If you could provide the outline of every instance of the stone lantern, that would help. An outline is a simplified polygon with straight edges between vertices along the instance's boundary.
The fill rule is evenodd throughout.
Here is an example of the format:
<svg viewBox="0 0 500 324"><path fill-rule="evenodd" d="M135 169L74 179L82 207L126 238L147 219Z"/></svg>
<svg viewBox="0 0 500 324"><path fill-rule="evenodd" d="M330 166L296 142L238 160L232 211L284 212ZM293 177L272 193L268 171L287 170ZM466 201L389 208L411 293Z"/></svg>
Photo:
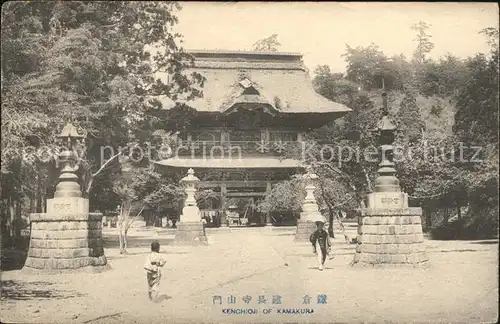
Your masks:
<svg viewBox="0 0 500 324"><path fill-rule="evenodd" d="M316 200L314 196L315 184L315 180L319 177L312 172L311 168L308 168L307 173L303 176L306 183L305 189L306 191L306 196L303 203L300 218L297 222L297 229L295 237L295 242L309 242L309 237L314 231L316 227L315 222L318 221L326 222L325 217L319 212L319 208L317 204Z"/></svg>
<svg viewBox="0 0 500 324"><path fill-rule="evenodd" d="M380 161L377 178L374 183L374 192L367 195L366 208L362 210L358 220L358 231L356 252L351 265L372 266L422 266L428 264L425 249L421 222L422 208L408 208L408 195L402 191L397 178L393 160L393 143L397 129L389 116L387 104L387 93L382 94L383 103L382 116L378 124L380 152Z"/></svg>
<svg viewBox="0 0 500 324"><path fill-rule="evenodd" d="M197 184L200 180L194 175L194 170L190 168L188 171L188 175L180 181L185 187L186 198L184 202L184 205L176 231L174 243L180 245L207 245L208 243L201 217L201 212L197 206L195 197Z"/></svg>
<svg viewBox="0 0 500 324"><path fill-rule="evenodd" d="M30 214L31 230L31 236L28 257L25 263L25 268L45 270L64 270L105 266L107 262L103 249L102 232L102 213L89 213L89 199L83 198L78 177L75 172L78 168L76 164L78 158L74 150L77 144L82 144L84 136L80 135L72 124L68 123L57 137L62 143L64 150L60 153L57 161L61 166L61 172L53 199L47 199L47 213L38 213Z"/></svg>

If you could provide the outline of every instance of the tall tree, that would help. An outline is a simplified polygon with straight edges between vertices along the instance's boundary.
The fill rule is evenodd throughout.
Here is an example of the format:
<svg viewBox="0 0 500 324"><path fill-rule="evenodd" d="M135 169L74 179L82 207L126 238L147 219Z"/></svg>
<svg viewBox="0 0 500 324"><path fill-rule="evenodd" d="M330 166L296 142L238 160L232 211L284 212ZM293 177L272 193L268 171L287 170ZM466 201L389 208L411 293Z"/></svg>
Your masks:
<svg viewBox="0 0 500 324"><path fill-rule="evenodd" d="M419 65L423 64L428 58L427 56L431 51L434 47L434 43L431 40L432 36L428 32L430 25L423 21L419 21L418 23L412 25L410 28L416 32L416 36L413 40L417 42L417 46L414 52L413 57L414 61Z"/></svg>
<svg viewBox="0 0 500 324"><path fill-rule="evenodd" d="M498 50L499 28L489 27L481 30L479 33L483 35L487 38L487 42L491 49L492 53Z"/></svg>
<svg viewBox="0 0 500 324"><path fill-rule="evenodd" d="M345 59L348 65L347 66L346 79L359 84L363 86L363 89L368 90L382 87L377 83L380 83L380 77L377 77L377 73L388 60L387 56L380 50L378 46L373 43L366 47L359 47L353 48L348 45L346 47L346 52L342 55Z"/></svg>
<svg viewBox="0 0 500 324"><path fill-rule="evenodd" d="M175 2L41 2L11 2L4 4L2 12L2 103L1 152L2 172L14 172L16 163L25 166L30 161L34 161L33 174L42 174L40 168L49 168L46 164L50 159L41 159L38 149L52 149L55 153L56 135L69 119L83 132L87 134L87 150L80 153L82 169L88 173L85 179L89 179L90 170L98 170L102 163L100 147L110 145L116 148L130 142L129 130L137 129L159 103L152 98L163 95L177 102L182 102L201 95L203 77L197 73L187 74L184 69L192 63L192 58L179 47L180 35L171 30L178 21L175 13L181 7ZM168 83L156 77L157 72L169 73ZM36 182L43 188L37 190L45 193L49 184L40 179ZM41 200L45 199L44 195L39 195Z"/></svg>
<svg viewBox="0 0 500 324"><path fill-rule="evenodd" d="M445 56L440 58L439 61L429 61L423 64L421 72L418 81L418 88L421 94L425 96L431 96L436 95L445 98L453 98L458 95L458 90L466 81L469 75L465 62L461 59L448 53Z"/></svg>
<svg viewBox="0 0 500 324"><path fill-rule="evenodd" d="M457 108L453 129L458 141L463 142L465 147L475 147L465 151L464 157L466 161L461 166L466 175L469 206L466 226L472 229L474 233L481 235L496 233L498 229L498 163L499 159L498 154L499 145L498 132L499 88L499 48L492 46L489 55L478 54L467 61L467 67L470 73L469 79L460 89L457 99ZM479 148L481 150L478 155L473 156ZM491 34L494 35L494 29L490 29Z"/></svg>
<svg viewBox="0 0 500 324"><path fill-rule="evenodd" d="M398 124L398 136L404 139L404 141L413 144L417 142L422 139L422 135L425 129L425 124L422 117L421 113L420 108L417 104L415 94L407 92L401 102L400 107L395 117Z"/></svg>
<svg viewBox="0 0 500 324"><path fill-rule="evenodd" d="M278 40L278 34L274 34L270 36L259 40L253 44L253 48L252 49L253 51L268 52L276 52L278 51L281 44Z"/></svg>
<svg viewBox="0 0 500 324"><path fill-rule="evenodd" d="M155 172L149 168L141 167L136 165L132 162L125 162L117 173L113 176L113 191L119 198L120 206L118 223L120 250L120 254L127 254L127 246L128 248L127 235L129 230L133 223L142 215L143 211L148 210L155 211L170 207L177 206L179 201L183 197L184 192L178 184L177 179L170 179Z"/></svg>

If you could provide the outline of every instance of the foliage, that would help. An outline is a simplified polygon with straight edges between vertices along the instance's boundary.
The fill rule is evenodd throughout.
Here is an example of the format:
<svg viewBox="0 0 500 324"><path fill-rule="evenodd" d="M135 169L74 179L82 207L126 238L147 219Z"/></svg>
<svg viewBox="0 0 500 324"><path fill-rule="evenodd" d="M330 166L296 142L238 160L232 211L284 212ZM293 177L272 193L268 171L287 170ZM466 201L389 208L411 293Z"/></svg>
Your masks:
<svg viewBox="0 0 500 324"><path fill-rule="evenodd" d="M402 188L410 195L410 204L416 204L431 212L444 208L455 209L468 205L468 211L456 225L460 228L460 236L489 235L498 229L497 201L498 185L498 28L487 28L480 32L486 36L491 47L491 53L480 54L464 60L448 54L436 61L429 59L428 54L433 48L428 24L420 22L411 27L417 32L416 38L417 46L411 62L403 56L388 57L374 44L364 47L348 47L344 56L347 63L347 73L344 77L331 71L328 66L318 66L313 83L316 91L331 100L344 103L354 110L343 119L313 132L312 140L318 143L334 143L342 148L361 149L377 145L374 130L381 106L380 93L375 90L384 87L388 93L390 111L399 128L396 144L403 148L404 153L395 162ZM324 182L339 180L335 177L342 175L342 179L349 179L346 191L339 190L341 196L330 199L334 201L353 193L353 200L360 202L365 193L370 191L377 167L375 163L367 163L365 155L353 163L348 161L342 162L340 156L333 155L329 161L320 160L320 152L316 150L310 162ZM478 157L481 161L469 161L475 150L467 149L467 145L481 146L482 150Z"/></svg>
<svg viewBox="0 0 500 324"><path fill-rule="evenodd" d="M33 204L40 213L45 200L50 193L54 178L48 177L54 155L57 151L56 135L70 119L87 138L86 149L79 152L80 168L84 190L102 164L101 147L111 145L117 153L117 147L129 145L133 129L140 133L152 114L159 107L156 96L166 96L180 104L194 97L200 96L204 78L197 73L187 74L184 69L192 63L192 59L180 46L181 35L173 32L172 28L177 22L176 12L181 7L175 2L41 2L9 2L3 6L1 40L2 52L1 173L24 173L28 178L40 176L36 183L35 194L27 195L38 202ZM104 199L93 204L103 210L114 209L113 202L106 206L104 196L112 199L110 178L98 176L93 184L95 192L91 194ZM22 179L24 189L2 186L10 192L26 193L28 180ZM167 73L170 77L164 82L156 77L158 72ZM45 157L37 153L37 149L51 150ZM110 163L108 168L113 168L115 163ZM161 117L169 114L162 112Z"/></svg>
<svg viewBox="0 0 500 324"><path fill-rule="evenodd" d="M254 43L253 46L252 50L254 51L265 52L276 52L280 49L279 48L281 45L278 40L278 34L274 34L266 38L261 39Z"/></svg>
<svg viewBox="0 0 500 324"><path fill-rule="evenodd" d="M499 172L498 163L498 127L499 83L498 48L493 47L489 57L479 54L468 60L467 65L470 72L470 77L460 90L457 100L457 110L455 116L455 124L453 128L455 135L460 142L464 142L466 148L470 145L481 148L481 151L475 162L468 163L465 170L466 174L468 200L470 205L468 209L466 227L474 229L476 233L496 233L498 229L498 176ZM469 152L465 156L469 159L473 152Z"/></svg>
<svg viewBox="0 0 500 324"><path fill-rule="evenodd" d="M299 211L301 208L301 198L303 198L303 192L302 194L303 187L298 179L291 179L293 180L283 181L273 185L270 194L266 195L264 200L263 200L258 204L257 209L258 211L263 213L279 211Z"/></svg>
<svg viewBox="0 0 500 324"><path fill-rule="evenodd" d="M467 66L471 73L471 76L461 90L457 98L454 130L459 139L467 143L473 143L483 145L497 141L498 131L498 104L499 100L498 91L498 50L491 59L487 59L485 55L480 54L468 60Z"/></svg>
<svg viewBox="0 0 500 324"><path fill-rule="evenodd" d="M498 50L499 28L489 27L481 30L479 33L483 35L487 38L487 42L488 44L491 48L491 52L493 53Z"/></svg>
<svg viewBox="0 0 500 324"><path fill-rule="evenodd" d="M432 36L426 31L430 28L430 25L423 21L419 21L418 23L411 25L411 29L417 32L416 38L413 40L417 42L417 47L414 53L413 58L416 63L420 64L424 63L427 59L427 54L435 47L431 40Z"/></svg>
<svg viewBox="0 0 500 324"><path fill-rule="evenodd" d="M415 143L421 140L423 133L425 129L425 124L422 118L421 114L420 109L417 104L415 96L411 93L407 93L401 102L400 107L395 117L397 123L398 129L398 136L405 141L411 143Z"/></svg>
<svg viewBox="0 0 500 324"><path fill-rule="evenodd" d="M195 197L198 206L202 209L209 208L207 207L210 201L219 201L221 196L220 197L220 193L213 191L215 190L209 189L198 189L196 192Z"/></svg>
<svg viewBox="0 0 500 324"><path fill-rule="evenodd" d="M468 77L468 71L464 61L448 53L437 62L429 60L421 67L417 82L419 91L422 95L427 96L438 95L442 97L454 97L458 95L457 91Z"/></svg>
<svg viewBox="0 0 500 324"><path fill-rule="evenodd" d="M180 35L171 32L171 27L178 21L174 13L179 7L174 3L138 2L55 2L51 3L23 2L13 2L4 6L2 24L2 68L3 74L2 145L2 163L8 163L12 147L19 148L26 144L28 135L39 138L42 145L53 143L55 134L68 118L89 133L90 138L100 139L105 143L122 143L131 128L146 117L145 112L152 107L150 97L165 95L174 100L185 100L202 93L190 84L203 82L199 74L187 75L183 72L191 58L177 45ZM157 71L169 72L171 82L165 84L154 76ZM161 51L149 51L147 46L160 47Z"/></svg>
<svg viewBox="0 0 500 324"><path fill-rule="evenodd" d="M378 46L373 43L366 47L361 46L353 48L348 45L346 47L346 51L343 55L348 63L347 68L346 79L350 81L359 84L365 90L371 90L384 87L389 90L404 90L411 81L411 67L403 55L388 57L380 50Z"/></svg>
<svg viewBox="0 0 500 324"><path fill-rule="evenodd" d="M134 166L133 162L127 161L122 164L121 170L114 175L113 184L113 191L120 200L120 210L118 226L119 227L120 253L127 253L127 232L134 221L140 216L143 211L148 209L157 210L171 208L177 206L184 193L183 189L175 182L171 179L164 177L148 168ZM135 218L130 218L131 214L134 209L137 213Z"/></svg>
<svg viewBox="0 0 500 324"><path fill-rule="evenodd" d="M355 82L362 85L364 89L370 90L368 89L376 88L381 81L380 77L377 73L387 61L387 58L377 45L373 44L373 43L366 47L361 47L353 48L348 45L346 47L346 53L343 55L348 63L347 70L346 79L350 81Z"/></svg>
<svg viewBox="0 0 500 324"><path fill-rule="evenodd" d="M169 178L163 176L154 171L149 168L133 167L128 165L122 169L120 173L115 174L113 182L113 191L122 201L130 201L134 203L138 203L146 209L150 209L171 208L178 205L179 201L184 196L184 190L176 182Z"/></svg>

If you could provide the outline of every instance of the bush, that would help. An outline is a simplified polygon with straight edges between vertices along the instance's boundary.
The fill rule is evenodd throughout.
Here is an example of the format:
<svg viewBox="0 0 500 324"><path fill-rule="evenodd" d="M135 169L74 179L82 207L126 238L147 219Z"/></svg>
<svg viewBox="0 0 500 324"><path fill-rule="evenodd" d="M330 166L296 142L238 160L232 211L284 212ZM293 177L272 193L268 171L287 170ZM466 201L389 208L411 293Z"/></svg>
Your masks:
<svg viewBox="0 0 500 324"><path fill-rule="evenodd" d="M447 224L442 224L431 228L430 233L433 240L466 240L483 239L494 238L497 233L497 229L493 226L485 226L484 219L478 222L478 218L465 217Z"/></svg>
<svg viewBox="0 0 500 324"><path fill-rule="evenodd" d="M431 238L435 240L453 240L457 239L457 233L459 232L459 228L456 225L457 222L449 223L431 227L430 232Z"/></svg>

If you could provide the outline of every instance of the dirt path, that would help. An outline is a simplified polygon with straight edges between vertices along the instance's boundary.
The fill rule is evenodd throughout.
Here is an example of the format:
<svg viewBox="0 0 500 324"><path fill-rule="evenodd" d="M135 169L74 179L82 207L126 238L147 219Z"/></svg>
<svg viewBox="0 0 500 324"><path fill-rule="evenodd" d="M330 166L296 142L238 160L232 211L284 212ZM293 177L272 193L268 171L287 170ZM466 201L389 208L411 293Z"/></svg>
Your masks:
<svg viewBox="0 0 500 324"><path fill-rule="evenodd" d="M427 270L404 269L361 269L348 267L353 254L353 246L345 245L342 238L335 239L334 246L336 257L328 262L326 271L318 271L309 245L293 244L293 232L270 232L261 228L245 231L210 234L210 245L205 247L180 247L167 245L171 237L142 232L132 237L129 256L120 256L114 247L105 249L112 270L96 274L87 273L52 276L26 275L20 271L7 271L2 274L2 291L1 308L2 320L29 323L149 323L214 322L218 323L241 322L350 322L489 322L495 320L498 312L497 299L498 294L497 269L498 244L479 244L472 242L446 242L426 241L432 266ZM159 238L167 260L162 285L163 292L167 295L161 303L151 303L146 296L146 286L142 264L152 238ZM307 308L315 310L313 314L276 314L279 308ZM257 309L258 314L236 315L222 313L225 308ZM316 297L321 294L327 295L327 304L318 304ZM214 296L221 296L222 305L212 303ZM273 296L281 296L281 304L272 303ZM235 304L226 303L231 295L237 299ZM310 304L303 304L306 295L312 298ZM258 303L259 296L265 296L266 302ZM271 309L270 314L263 314L263 309ZM113 246L113 242L107 239L106 246ZM249 296L248 304L242 299Z"/></svg>

